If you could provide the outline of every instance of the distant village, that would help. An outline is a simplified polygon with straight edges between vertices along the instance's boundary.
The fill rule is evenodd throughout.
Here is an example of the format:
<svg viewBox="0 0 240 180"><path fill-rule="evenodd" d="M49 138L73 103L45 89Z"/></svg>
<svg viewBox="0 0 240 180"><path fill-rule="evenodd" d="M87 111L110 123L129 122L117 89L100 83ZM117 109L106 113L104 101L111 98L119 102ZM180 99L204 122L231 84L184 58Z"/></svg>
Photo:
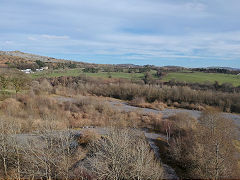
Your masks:
<svg viewBox="0 0 240 180"><path fill-rule="evenodd" d="M27 74L36 73L31 69L27 69L23 70L20 70L23 72ZM43 67L39 69L36 69L36 72L45 71L43 70L48 70L48 69L47 65L46 67Z"/></svg>

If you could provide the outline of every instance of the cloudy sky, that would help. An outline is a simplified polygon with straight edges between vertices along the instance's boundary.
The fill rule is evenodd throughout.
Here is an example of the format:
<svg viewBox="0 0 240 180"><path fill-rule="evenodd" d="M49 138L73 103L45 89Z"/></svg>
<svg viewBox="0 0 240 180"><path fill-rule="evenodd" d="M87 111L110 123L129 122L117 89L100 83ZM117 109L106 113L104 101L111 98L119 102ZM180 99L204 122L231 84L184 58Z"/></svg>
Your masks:
<svg viewBox="0 0 240 180"><path fill-rule="evenodd" d="M90 62L101 63L115 63L113 64L126 63L165 65L178 65L190 67L215 66L228 66L240 68L240 0L0 0L0 50L16 50L59 58L71 59Z"/></svg>

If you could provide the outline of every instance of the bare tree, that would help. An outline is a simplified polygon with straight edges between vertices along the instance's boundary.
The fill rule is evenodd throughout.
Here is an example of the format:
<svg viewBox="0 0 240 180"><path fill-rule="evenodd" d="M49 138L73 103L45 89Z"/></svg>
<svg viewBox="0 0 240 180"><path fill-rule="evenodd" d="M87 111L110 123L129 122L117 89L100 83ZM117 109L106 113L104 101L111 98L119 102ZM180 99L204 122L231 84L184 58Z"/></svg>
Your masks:
<svg viewBox="0 0 240 180"><path fill-rule="evenodd" d="M13 121L8 120L10 119L4 120L6 119L0 119L0 169L0 177L9 178L20 179L21 170L20 172L21 164L21 150L20 152L21 147L17 141L17 135L20 131L21 126ZM3 174L1 172L2 170Z"/></svg>
<svg viewBox="0 0 240 180"><path fill-rule="evenodd" d="M167 141L168 145L171 137L173 123L169 121L164 121L163 126L165 130L166 134Z"/></svg>
<svg viewBox="0 0 240 180"><path fill-rule="evenodd" d="M197 139L200 144L204 147L204 153L205 159L204 157L204 162L201 162L202 166L200 166L197 170L201 175L204 171L207 176L203 178L212 178L216 179L225 178L235 178L236 172L234 171L240 168L237 165L238 159L239 159L236 155L237 152L233 144L233 140L236 139L236 126L232 120L224 118L221 114L213 110L205 111L200 119L200 123L203 125L198 129L200 130L197 135Z"/></svg>
<svg viewBox="0 0 240 180"><path fill-rule="evenodd" d="M207 179L238 178L240 177L238 171L239 171L238 162L239 156L237 156L237 151L233 144L233 140L235 139L236 128L233 122L229 119L224 118L221 114L216 111L211 109L204 112L199 120L200 121L196 128L196 129L185 131L188 133L182 134L178 137L172 140L170 148L170 153L173 158L180 167L185 170L186 178L200 178Z"/></svg>

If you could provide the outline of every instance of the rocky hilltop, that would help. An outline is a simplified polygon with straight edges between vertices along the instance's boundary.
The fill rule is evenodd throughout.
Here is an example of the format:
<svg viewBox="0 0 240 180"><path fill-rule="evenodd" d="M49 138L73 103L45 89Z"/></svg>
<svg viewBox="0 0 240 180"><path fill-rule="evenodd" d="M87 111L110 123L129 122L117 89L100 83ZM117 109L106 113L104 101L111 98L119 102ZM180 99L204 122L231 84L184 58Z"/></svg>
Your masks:
<svg viewBox="0 0 240 180"><path fill-rule="evenodd" d="M60 63L69 62L69 61L61 59L57 59L45 56L36 55L34 54L26 53L19 51L0 51L0 55L11 56L22 58L22 59L30 61L34 61L39 60L45 62L53 62L58 63L58 62Z"/></svg>

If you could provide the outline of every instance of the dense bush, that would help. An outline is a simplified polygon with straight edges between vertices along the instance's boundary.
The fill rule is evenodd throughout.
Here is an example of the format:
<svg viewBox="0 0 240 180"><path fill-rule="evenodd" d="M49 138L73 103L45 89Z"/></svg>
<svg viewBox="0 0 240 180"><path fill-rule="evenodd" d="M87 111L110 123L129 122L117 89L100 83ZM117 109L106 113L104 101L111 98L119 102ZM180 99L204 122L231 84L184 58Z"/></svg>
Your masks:
<svg viewBox="0 0 240 180"><path fill-rule="evenodd" d="M182 87L187 86L194 90L208 90L224 92L228 93L232 93L236 92L239 93L240 91L240 86L236 87L235 87L230 83L226 83L220 84L216 81L215 83L205 82L207 83L194 83L180 82L173 80L171 80L167 82L162 83L165 85L170 86L178 86Z"/></svg>
<svg viewBox="0 0 240 180"><path fill-rule="evenodd" d="M166 103L171 106L190 109L202 110L204 108L201 106L214 106L219 108L223 111L228 112L240 112L239 109L240 93L231 93L221 92L213 90L194 90L189 87L185 86L172 86L152 85L148 85L133 83L127 80L123 80L119 81L115 80L109 81L101 79L91 78L80 76L78 77L64 77L49 79L49 80L53 86L58 87L59 85L64 86L75 89L75 93L88 93L93 95L109 97L130 101L139 97L143 97L147 102L151 103L155 101L160 101Z"/></svg>

